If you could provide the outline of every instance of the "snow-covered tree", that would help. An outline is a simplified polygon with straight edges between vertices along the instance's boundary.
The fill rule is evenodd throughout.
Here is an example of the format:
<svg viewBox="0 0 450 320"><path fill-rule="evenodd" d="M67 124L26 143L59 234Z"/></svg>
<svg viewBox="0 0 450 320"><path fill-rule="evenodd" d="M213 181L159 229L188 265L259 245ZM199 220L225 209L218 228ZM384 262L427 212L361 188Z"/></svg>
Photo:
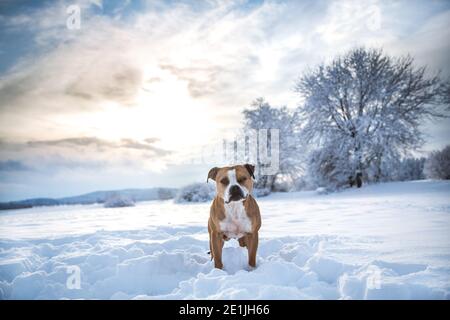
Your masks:
<svg viewBox="0 0 450 320"><path fill-rule="evenodd" d="M425 163L425 167L424 169L426 177L433 179L443 179L447 180L450 179L450 144L444 148L444 149L440 151L436 151L432 152L428 158Z"/></svg>
<svg viewBox="0 0 450 320"><path fill-rule="evenodd" d="M304 145L301 138L300 121L298 112L284 107L277 108L272 106L262 98L257 98L251 105L251 106L243 111L244 117L244 132L250 129L254 130L267 129L279 129L279 170L273 175L265 175L261 174L261 170L265 165L258 156L258 162L256 163L257 173L256 171L257 182L255 187L258 189L264 189L268 192L273 191L284 191L288 189L287 185L291 184L301 171L303 158L302 156ZM268 149L271 153L269 140L271 139L270 134L268 130L269 137L268 142Z"/></svg>
<svg viewBox="0 0 450 320"><path fill-rule="evenodd" d="M177 196L175 198L175 203L199 202L206 202L211 200L214 198L216 189L214 184L200 183L194 183L185 186L179 189Z"/></svg>
<svg viewBox="0 0 450 320"><path fill-rule="evenodd" d="M421 146L423 142L423 136L419 126L425 118L443 117L448 110L448 103L444 102L448 89L448 84L443 82L438 75L427 75L426 67L416 67L411 56L396 58L391 57L376 49L357 48L335 59L328 64L323 64L301 76L296 85L296 90L305 102L297 109L304 122L303 136L309 143L324 149L320 152L329 161L335 161L331 169L324 170L343 183L351 176L361 175L365 179L380 180L390 172L383 172L383 168L392 161ZM322 158L316 166L321 166ZM342 168L339 163L345 164Z"/></svg>
<svg viewBox="0 0 450 320"><path fill-rule="evenodd" d="M159 188L158 191L158 199L162 200L173 199L176 195L176 194L175 190L168 188Z"/></svg>
<svg viewBox="0 0 450 320"><path fill-rule="evenodd" d="M424 170L424 166L426 159L422 157L423 158L406 158L401 161L399 161L393 173L394 176L392 180L401 181L420 180L425 178Z"/></svg>
<svg viewBox="0 0 450 320"><path fill-rule="evenodd" d="M124 195L121 195L117 193L114 193L106 199L104 203L104 207L106 208L110 208L127 207L135 206L135 203L133 199Z"/></svg>
<svg viewBox="0 0 450 320"><path fill-rule="evenodd" d="M344 143L341 147L345 150L340 150L332 146L327 146L311 151L308 158L307 165L306 176L308 184L313 187L327 187L333 189L348 185L350 176L352 180L354 180L352 167L350 162L346 160L349 155L347 157L343 156L348 148Z"/></svg>

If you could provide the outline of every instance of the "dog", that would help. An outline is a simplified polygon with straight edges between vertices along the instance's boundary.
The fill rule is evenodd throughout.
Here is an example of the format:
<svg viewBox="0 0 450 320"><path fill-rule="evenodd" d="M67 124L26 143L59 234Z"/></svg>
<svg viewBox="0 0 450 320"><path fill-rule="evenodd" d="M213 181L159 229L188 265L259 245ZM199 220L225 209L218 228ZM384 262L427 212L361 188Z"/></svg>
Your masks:
<svg viewBox="0 0 450 320"><path fill-rule="evenodd" d="M250 267L256 268L256 256L258 245L258 232L261 226L261 220L260 211L257 203L252 195L254 174L255 166L249 164L211 168L208 174L207 181L212 178L216 183L216 195L212 203L210 210L210 216L208 220L208 226L211 260L214 260L214 266L219 269L223 269L222 256L222 250L224 242L232 238L237 239L241 247L247 247L248 253L248 263Z"/></svg>

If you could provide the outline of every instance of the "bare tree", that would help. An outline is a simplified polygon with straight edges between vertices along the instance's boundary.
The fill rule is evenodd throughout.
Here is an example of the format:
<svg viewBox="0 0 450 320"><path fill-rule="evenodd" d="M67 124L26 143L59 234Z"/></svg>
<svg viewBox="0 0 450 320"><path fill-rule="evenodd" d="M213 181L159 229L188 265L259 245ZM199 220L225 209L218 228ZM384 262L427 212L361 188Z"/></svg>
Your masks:
<svg viewBox="0 0 450 320"><path fill-rule="evenodd" d="M374 180L380 180L383 161L398 157L421 146L425 140L419 126L426 118L445 117L449 105L448 92L448 84L440 79L439 74L429 76L425 67L416 67L411 56L393 58L376 49L357 48L335 59L328 64L322 64L305 74L298 80L295 89L305 101L299 108L304 124L303 135L306 140L320 147L331 148L337 152L336 156L342 158L350 164L353 176L363 175L366 179L370 174ZM367 172L368 167L375 168L373 172Z"/></svg>

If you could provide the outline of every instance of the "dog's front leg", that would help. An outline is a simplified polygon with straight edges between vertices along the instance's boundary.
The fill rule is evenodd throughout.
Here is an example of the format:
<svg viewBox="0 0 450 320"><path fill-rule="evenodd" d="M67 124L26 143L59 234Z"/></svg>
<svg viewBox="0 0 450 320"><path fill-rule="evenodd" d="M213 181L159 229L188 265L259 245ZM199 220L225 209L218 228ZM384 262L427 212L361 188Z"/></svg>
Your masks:
<svg viewBox="0 0 450 320"><path fill-rule="evenodd" d="M258 244L258 233L257 231L253 233L248 233L246 236L246 241L248 252L248 264L252 267L256 267L256 256Z"/></svg>
<svg viewBox="0 0 450 320"><path fill-rule="evenodd" d="M224 243L223 236L219 233L215 232L211 232L211 241L214 264L215 268L221 269L223 268L222 257L222 250Z"/></svg>

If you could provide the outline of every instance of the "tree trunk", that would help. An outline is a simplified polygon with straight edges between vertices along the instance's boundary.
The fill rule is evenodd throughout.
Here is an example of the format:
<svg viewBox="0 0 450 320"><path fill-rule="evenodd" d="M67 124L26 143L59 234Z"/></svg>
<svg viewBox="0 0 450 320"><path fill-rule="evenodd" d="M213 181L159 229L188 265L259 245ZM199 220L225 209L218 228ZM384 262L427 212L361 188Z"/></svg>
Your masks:
<svg viewBox="0 0 450 320"><path fill-rule="evenodd" d="M360 188L362 185L362 173L360 172L359 171L356 175L356 182L357 188Z"/></svg>

